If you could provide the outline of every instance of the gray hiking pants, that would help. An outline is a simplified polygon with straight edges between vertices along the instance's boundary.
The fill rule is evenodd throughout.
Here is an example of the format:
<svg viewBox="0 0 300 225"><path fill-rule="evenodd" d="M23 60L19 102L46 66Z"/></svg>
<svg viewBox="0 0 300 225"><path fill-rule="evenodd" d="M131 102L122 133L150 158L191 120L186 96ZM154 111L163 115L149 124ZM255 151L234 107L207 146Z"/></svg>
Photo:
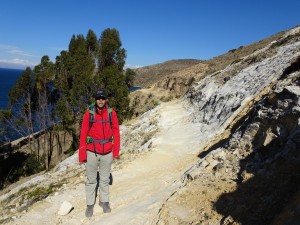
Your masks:
<svg viewBox="0 0 300 225"><path fill-rule="evenodd" d="M101 155L93 153L94 152L87 151L86 174L87 179L86 180L86 201L87 205L93 205L95 204L97 184L97 180L98 178L99 180L99 185L100 201L103 202L109 202L109 178L111 170L111 167L113 160L112 152L105 155ZM99 169L99 173L100 179L99 179L98 174L98 167Z"/></svg>

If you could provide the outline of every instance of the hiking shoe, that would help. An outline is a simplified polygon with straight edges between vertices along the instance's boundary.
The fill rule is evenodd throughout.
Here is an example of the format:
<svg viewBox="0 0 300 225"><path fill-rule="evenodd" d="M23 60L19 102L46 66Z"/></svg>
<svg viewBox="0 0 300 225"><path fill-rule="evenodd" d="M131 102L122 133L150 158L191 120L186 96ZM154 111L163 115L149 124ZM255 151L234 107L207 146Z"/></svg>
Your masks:
<svg viewBox="0 0 300 225"><path fill-rule="evenodd" d="M93 211L94 205L87 205L87 206L85 214L86 217L92 217L93 213Z"/></svg>
<svg viewBox="0 0 300 225"><path fill-rule="evenodd" d="M110 205L109 202L103 202L99 201L99 205L103 208L103 212L106 213L110 213L111 211Z"/></svg>

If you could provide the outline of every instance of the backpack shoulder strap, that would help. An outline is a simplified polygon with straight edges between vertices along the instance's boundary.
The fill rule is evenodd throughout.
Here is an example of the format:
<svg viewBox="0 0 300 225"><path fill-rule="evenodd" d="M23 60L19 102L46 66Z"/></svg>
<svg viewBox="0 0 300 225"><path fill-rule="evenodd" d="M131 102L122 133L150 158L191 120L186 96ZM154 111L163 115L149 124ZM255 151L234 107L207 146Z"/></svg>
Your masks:
<svg viewBox="0 0 300 225"><path fill-rule="evenodd" d="M89 115L90 113L89 122L89 127L90 129L95 121L95 103L94 103L90 105L89 108ZM112 129L112 110L114 109L108 106L108 114L110 126Z"/></svg>
<svg viewBox="0 0 300 225"><path fill-rule="evenodd" d="M92 103L89 107L89 129L91 128L95 119L94 116L95 118L95 103Z"/></svg>
<svg viewBox="0 0 300 225"><path fill-rule="evenodd" d="M112 108L108 106L108 113L110 125L111 129L112 127L112 111L113 109Z"/></svg>

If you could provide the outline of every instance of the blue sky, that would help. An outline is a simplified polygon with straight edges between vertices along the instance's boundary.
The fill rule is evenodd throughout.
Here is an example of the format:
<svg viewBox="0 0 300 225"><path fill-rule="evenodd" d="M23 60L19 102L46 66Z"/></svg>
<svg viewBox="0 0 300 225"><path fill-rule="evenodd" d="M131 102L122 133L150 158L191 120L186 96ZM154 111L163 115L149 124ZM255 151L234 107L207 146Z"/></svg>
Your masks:
<svg viewBox="0 0 300 225"><path fill-rule="evenodd" d="M89 29L93 30L99 38L103 30L107 28L116 28L120 33L120 37L124 47L127 51L127 57L126 64L131 67L151 65L173 59L199 59L206 60L227 52L232 49L255 42L282 31L300 25L300 0L253 0L249 1L237 0L230 1L214 0L150 0L146 1L138 0L55 0L48 1L26 0L21 1L13 0L2 0L0 10L0 67L9 68L24 68L28 66L32 67L40 62L41 56L48 55L53 63L62 50L67 50L69 42L73 34L83 34L85 37Z"/></svg>

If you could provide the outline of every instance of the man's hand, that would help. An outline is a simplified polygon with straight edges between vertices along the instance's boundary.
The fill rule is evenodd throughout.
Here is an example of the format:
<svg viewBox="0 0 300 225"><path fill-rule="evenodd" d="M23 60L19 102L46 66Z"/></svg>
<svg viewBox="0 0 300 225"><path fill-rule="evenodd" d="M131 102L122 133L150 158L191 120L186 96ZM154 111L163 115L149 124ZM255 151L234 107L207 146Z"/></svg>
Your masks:
<svg viewBox="0 0 300 225"><path fill-rule="evenodd" d="M119 155L118 157L114 157L113 160L113 162L116 162L120 160L120 159Z"/></svg>

